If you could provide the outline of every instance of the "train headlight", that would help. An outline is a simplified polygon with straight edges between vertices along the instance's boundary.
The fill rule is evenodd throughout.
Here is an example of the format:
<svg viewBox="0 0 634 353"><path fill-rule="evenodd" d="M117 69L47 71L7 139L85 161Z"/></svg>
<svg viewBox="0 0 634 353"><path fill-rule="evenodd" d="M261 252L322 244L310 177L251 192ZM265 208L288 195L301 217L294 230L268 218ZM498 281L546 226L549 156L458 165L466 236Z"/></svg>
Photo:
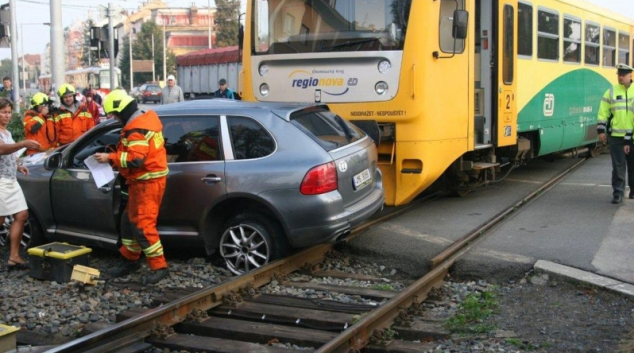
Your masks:
<svg viewBox="0 0 634 353"><path fill-rule="evenodd" d="M265 76L268 74L269 69L268 65L264 64L261 64L259 68L259 72L260 76L264 77Z"/></svg>
<svg viewBox="0 0 634 353"><path fill-rule="evenodd" d="M375 85L375 92L379 95L384 95L388 90L388 84L382 80Z"/></svg>
<svg viewBox="0 0 634 353"><path fill-rule="evenodd" d="M389 72L391 68L391 63L387 60L383 60L379 62L378 66L378 70L381 74L385 74Z"/></svg>
<svg viewBox="0 0 634 353"><path fill-rule="evenodd" d="M263 96L267 96L269 93L269 85L265 83L261 84L263 85L260 85L260 94Z"/></svg>

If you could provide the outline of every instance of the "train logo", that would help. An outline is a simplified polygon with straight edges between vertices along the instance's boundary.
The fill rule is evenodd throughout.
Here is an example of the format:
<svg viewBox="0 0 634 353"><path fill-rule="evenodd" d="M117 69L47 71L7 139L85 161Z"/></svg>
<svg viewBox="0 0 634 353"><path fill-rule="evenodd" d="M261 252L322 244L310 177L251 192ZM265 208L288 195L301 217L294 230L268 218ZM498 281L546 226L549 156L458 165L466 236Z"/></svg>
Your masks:
<svg viewBox="0 0 634 353"><path fill-rule="evenodd" d="M546 93L545 96L543 107L543 113L545 117L549 117L553 116L554 112L555 104L555 98L554 94Z"/></svg>

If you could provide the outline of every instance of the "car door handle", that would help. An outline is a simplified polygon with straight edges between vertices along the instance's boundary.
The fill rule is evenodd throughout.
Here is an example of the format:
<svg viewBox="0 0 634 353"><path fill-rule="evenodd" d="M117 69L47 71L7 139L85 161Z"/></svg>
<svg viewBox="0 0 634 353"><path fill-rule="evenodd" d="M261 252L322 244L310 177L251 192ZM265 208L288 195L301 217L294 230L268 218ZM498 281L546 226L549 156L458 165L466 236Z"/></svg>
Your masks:
<svg viewBox="0 0 634 353"><path fill-rule="evenodd" d="M110 192L112 189L112 188L108 186L103 186L105 187L100 187L99 190L104 193L106 194Z"/></svg>
<svg viewBox="0 0 634 353"><path fill-rule="evenodd" d="M223 179L222 178L215 176L209 176L201 178L201 181L207 184L212 184L218 182L219 182Z"/></svg>

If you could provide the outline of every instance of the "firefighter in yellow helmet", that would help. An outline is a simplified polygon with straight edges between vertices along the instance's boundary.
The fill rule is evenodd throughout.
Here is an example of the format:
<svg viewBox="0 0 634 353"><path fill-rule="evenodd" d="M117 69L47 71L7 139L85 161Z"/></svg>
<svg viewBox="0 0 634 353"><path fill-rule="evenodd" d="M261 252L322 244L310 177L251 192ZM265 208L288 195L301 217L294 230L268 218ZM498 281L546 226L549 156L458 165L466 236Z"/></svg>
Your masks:
<svg viewBox="0 0 634 353"><path fill-rule="evenodd" d="M58 133L58 141L61 145L70 143L94 126L93 118L85 103L78 102L76 98L76 89L70 84L62 84L56 92L60 98L60 106L53 114Z"/></svg>
<svg viewBox="0 0 634 353"><path fill-rule="evenodd" d="M156 223L165 188L168 169L161 122L154 111L145 112L139 109L135 100L122 90L114 90L106 96L103 107L106 114L115 118L123 124L119 142L116 152L95 154L96 160L102 163L109 163L118 169L120 174L126 179L129 194L127 208L122 217L121 231L122 245L119 252L129 261L110 272L113 277L125 276L140 269L141 265L139 260L142 252L145 254L151 273L144 278L144 283L156 283L168 276L168 270L161 243L156 227Z"/></svg>
<svg viewBox="0 0 634 353"><path fill-rule="evenodd" d="M39 150L27 150L25 155L30 155L39 152L48 150L57 146L57 137L54 119L50 112L52 105L50 98L46 94L39 92L34 95L31 100L31 108L25 112L24 121L24 125L25 139L37 141L40 145Z"/></svg>

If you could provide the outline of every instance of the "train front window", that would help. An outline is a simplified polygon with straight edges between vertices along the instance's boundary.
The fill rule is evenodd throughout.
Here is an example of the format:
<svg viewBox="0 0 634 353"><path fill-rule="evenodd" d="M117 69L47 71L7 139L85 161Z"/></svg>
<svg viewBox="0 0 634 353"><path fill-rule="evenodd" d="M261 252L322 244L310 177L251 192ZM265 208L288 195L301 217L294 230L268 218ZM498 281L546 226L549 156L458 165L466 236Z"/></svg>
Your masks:
<svg viewBox="0 0 634 353"><path fill-rule="evenodd" d="M112 89L110 86L110 71L111 70L107 69L105 70L101 70L99 73L99 81L100 85L99 87L103 89ZM119 86L118 77L119 76L115 74L115 78L114 83L115 88Z"/></svg>
<svg viewBox="0 0 634 353"><path fill-rule="evenodd" d="M322 52L403 50L404 43L412 0L253 0L253 17L254 28L253 49L256 54L294 54Z"/></svg>

